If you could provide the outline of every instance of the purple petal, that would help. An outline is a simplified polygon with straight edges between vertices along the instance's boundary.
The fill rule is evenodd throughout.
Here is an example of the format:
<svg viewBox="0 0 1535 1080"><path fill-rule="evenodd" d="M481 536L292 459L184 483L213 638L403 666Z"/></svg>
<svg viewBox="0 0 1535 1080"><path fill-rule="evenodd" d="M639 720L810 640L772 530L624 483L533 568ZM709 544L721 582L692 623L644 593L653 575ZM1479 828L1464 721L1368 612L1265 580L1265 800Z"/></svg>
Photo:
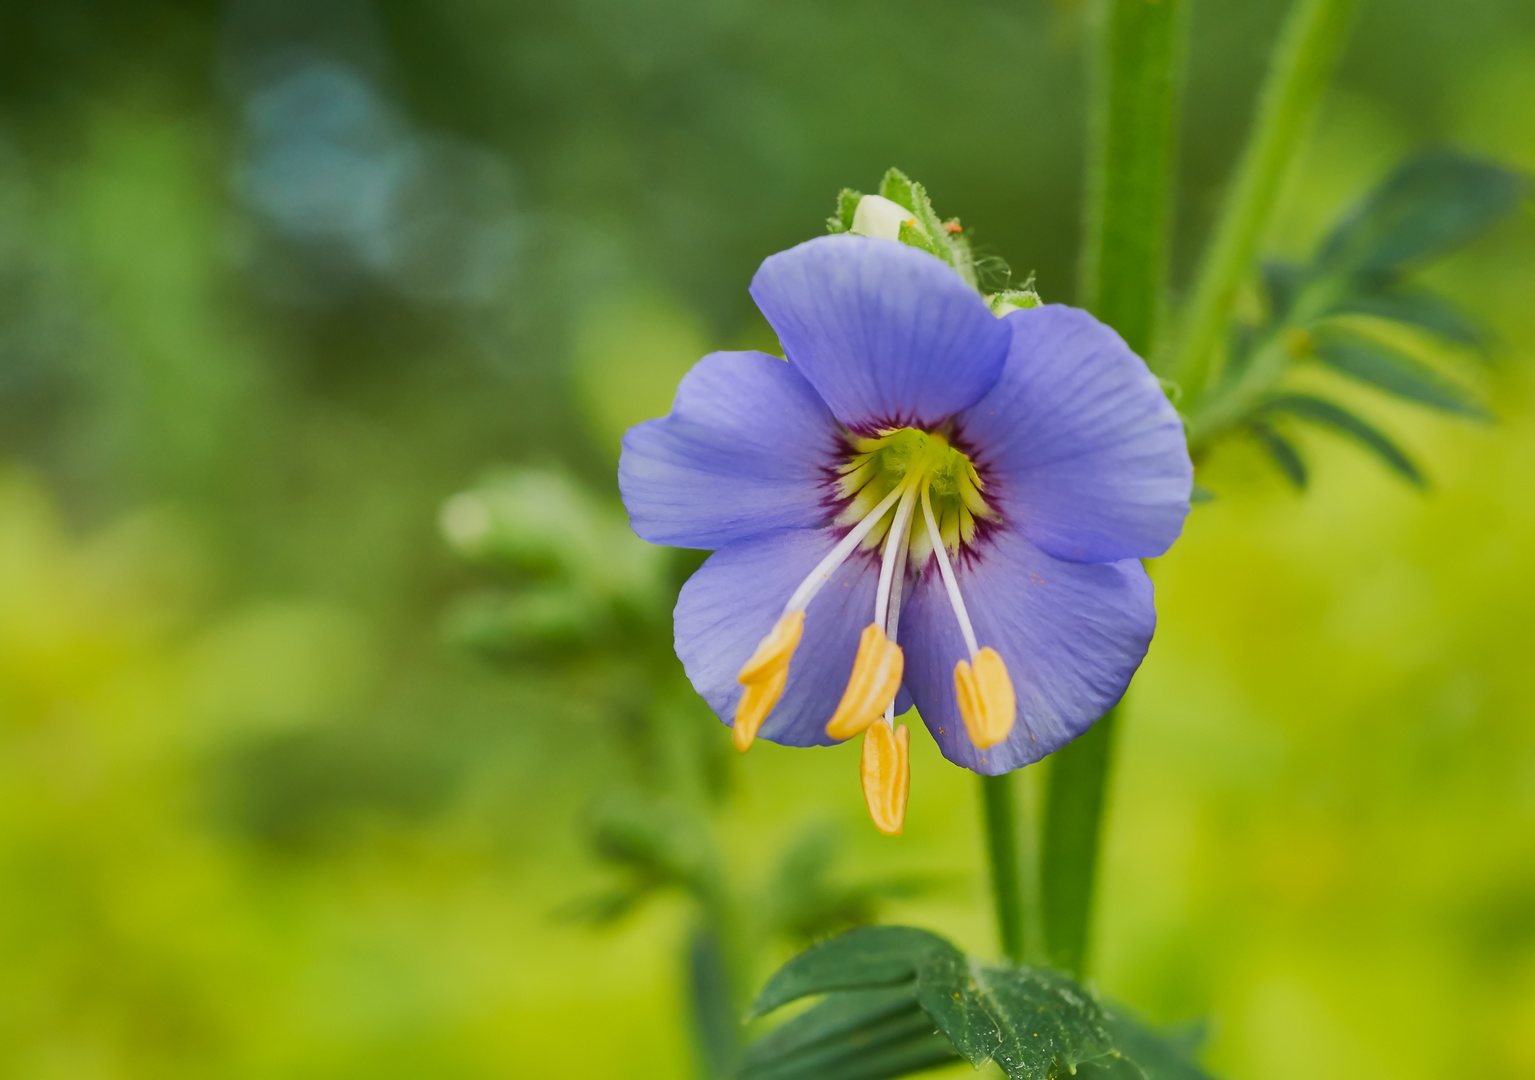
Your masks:
<svg viewBox="0 0 1535 1080"><path fill-rule="evenodd" d="M1137 560L1087 565L1050 558L1017 533L1001 530L980 558L956 568L958 583L981 647L991 646L1004 658L1017 694L1019 714L1007 740L982 752L970 742L956 703L953 676L955 663L969 657L935 563L930 560L901 615L899 641L905 652L905 681L925 722L950 762L993 776L1037 761L1082 733L1120 699L1147 650L1156 623L1151 581Z"/></svg>
<svg viewBox="0 0 1535 1080"><path fill-rule="evenodd" d="M827 519L823 468L832 463L842 443L836 422L808 382L789 363L760 352L716 352L701 359L682 380L669 415L633 426L624 436L618 483L635 532L652 543L699 548L716 548L775 527L815 527Z"/></svg>
<svg viewBox="0 0 1535 1080"><path fill-rule="evenodd" d="M675 648L694 687L726 724L731 724L741 691L736 675L763 637L772 629L792 591L836 543L839 533L830 529L782 530L734 543L714 553L682 588L675 612ZM865 552L848 559L807 608L803 637L792 658L785 692L760 729L761 737L787 746L832 745L824 730L847 684L863 627L872 622L878 574L878 560Z"/></svg>
<svg viewBox="0 0 1535 1080"><path fill-rule="evenodd" d="M1003 320L1013 334L1006 367L995 388L955 422L958 437L988 478L986 496L1033 543L1055 557L1080 562L1105 562L1161 555L1179 535L1188 510L1193 473L1181 421L1149 370L1114 331L1080 309L1052 305L1011 313Z"/></svg>
<svg viewBox="0 0 1535 1080"><path fill-rule="evenodd" d="M1011 335L953 269L934 256L892 240L840 235L818 238L767 258L753 279L750 293L782 342L788 359L804 374L840 421L860 433L893 426L934 427L976 402L998 381Z"/></svg>

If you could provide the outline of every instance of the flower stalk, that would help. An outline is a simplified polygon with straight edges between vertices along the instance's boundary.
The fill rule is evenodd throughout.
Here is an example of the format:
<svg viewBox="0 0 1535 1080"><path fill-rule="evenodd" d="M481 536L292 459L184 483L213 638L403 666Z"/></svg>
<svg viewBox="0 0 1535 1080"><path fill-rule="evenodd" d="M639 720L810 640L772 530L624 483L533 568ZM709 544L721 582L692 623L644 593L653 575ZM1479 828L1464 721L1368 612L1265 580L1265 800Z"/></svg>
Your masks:
<svg viewBox="0 0 1535 1080"><path fill-rule="evenodd" d="M1186 401L1197 403L1216 371L1214 363L1239 288L1249 272L1277 204L1285 175L1311 125L1325 89L1337 65L1358 0L1296 0L1280 34L1259 99L1253 127L1239 163L1221 215L1201 260L1170 374L1181 387Z"/></svg>

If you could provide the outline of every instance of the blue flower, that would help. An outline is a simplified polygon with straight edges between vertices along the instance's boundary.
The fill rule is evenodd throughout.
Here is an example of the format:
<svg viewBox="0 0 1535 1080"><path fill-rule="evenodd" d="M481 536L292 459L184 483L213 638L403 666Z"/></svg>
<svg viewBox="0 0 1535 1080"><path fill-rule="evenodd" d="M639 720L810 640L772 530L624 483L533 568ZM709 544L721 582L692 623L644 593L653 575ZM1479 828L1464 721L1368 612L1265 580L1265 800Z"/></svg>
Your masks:
<svg viewBox="0 0 1535 1080"><path fill-rule="evenodd" d="M683 379L669 415L633 427L624 437L619 482L634 531L653 543L716 550L683 588L675 612L675 647L693 684L746 750L756 736L791 746L827 745L864 732L863 781L874 823L887 832L900 832L908 787L907 732L893 717L914 704L948 760L983 774L999 774L1036 761L1082 733L1119 700L1149 646L1155 623L1151 582L1138 560L1162 554L1178 536L1188 510L1192 471L1179 419L1146 366L1114 332L1083 311L1055 304L998 316L947 264L919 250L885 239L842 235L818 238L766 259L751 283L751 294L782 343L788 362L756 351L706 355Z"/></svg>

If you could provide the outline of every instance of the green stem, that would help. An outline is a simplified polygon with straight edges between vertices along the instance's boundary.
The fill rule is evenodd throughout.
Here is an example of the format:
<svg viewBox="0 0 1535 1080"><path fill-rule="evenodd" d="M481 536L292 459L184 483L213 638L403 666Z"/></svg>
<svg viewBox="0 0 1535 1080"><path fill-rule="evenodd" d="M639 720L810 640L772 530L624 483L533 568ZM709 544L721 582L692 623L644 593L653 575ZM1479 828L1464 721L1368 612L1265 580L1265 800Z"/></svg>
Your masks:
<svg viewBox="0 0 1535 1080"><path fill-rule="evenodd" d="M1276 204L1286 172L1307 131L1338 60L1357 0L1297 0L1281 31L1258 102L1253 128L1239 163L1220 218L1202 260L1191 295L1173 371L1187 402L1195 402L1211 379L1215 355L1223 339L1237 292L1249 273Z"/></svg>
<svg viewBox="0 0 1535 1080"><path fill-rule="evenodd" d="M1185 0L1107 0L1102 13L1101 44L1093 58L1093 109L1091 115L1081 302L1120 333L1133 350L1146 357L1152 349L1163 294L1170 207L1170 186L1175 144L1175 111L1182 47Z"/></svg>
<svg viewBox="0 0 1535 1080"><path fill-rule="evenodd" d="M1153 352L1165 278L1176 113L1185 26L1185 0L1106 0L1096 61L1088 172L1087 230L1082 289L1085 304L1118 331L1130 347L1145 357ZM1080 974L1085 965L1105 787L1115 730L1114 711L1052 758L1041 819L1038 886L1045 955L1058 966Z"/></svg>
<svg viewBox="0 0 1535 1080"><path fill-rule="evenodd" d="M1017 805L1013 773L995 776L979 775L985 832L999 939L1004 954L1015 963L1023 964L1025 957L1024 903L1020 870L1017 822Z"/></svg>
<svg viewBox="0 0 1535 1080"><path fill-rule="evenodd" d="M1044 795L1044 827L1040 855L1040 898L1047 958L1054 966L1078 976L1085 974L1105 796L1119 712L1117 706L1082 736L1052 757Z"/></svg>

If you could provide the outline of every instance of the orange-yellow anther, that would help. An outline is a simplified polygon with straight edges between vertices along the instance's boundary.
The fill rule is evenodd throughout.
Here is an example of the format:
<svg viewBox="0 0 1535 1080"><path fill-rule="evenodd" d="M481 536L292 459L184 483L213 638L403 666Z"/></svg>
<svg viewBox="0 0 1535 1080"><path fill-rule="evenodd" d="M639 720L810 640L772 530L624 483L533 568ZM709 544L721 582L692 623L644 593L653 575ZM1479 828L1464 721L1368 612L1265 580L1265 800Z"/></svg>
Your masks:
<svg viewBox="0 0 1535 1080"><path fill-rule="evenodd" d="M866 729L882 716L900 687L904 665L903 652L899 646L889 641L880 626L871 623L862 632L850 679L840 702L826 728L828 735L836 740L845 740Z"/></svg>
<svg viewBox="0 0 1535 1080"><path fill-rule="evenodd" d="M780 697L785 687L790 659L802 636L804 611L792 611L782 616L740 670L738 680L745 688L737 706L733 727L733 739L738 750L745 752L753 742L759 728Z"/></svg>
<svg viewBox="0 0 1535 1080"><path fill-rule="evenodd" d="M973 664L962 659L956 664L954 679L959 708L971 741L979 749L986 749L1004 740L1013 728L1016 712L1016 695L1004 661L994 649L986 646L975 655Z"/></svg>
<svg viewBox="0 0 1535 1080"><path fill-rule="evenodd" d="M862 748L861 769L862 786L871 818L878 829L888 835L898 835L902 832L909 791L909 731L905 725L899 725L894 731L882 718L866 729Z"/></svg>

